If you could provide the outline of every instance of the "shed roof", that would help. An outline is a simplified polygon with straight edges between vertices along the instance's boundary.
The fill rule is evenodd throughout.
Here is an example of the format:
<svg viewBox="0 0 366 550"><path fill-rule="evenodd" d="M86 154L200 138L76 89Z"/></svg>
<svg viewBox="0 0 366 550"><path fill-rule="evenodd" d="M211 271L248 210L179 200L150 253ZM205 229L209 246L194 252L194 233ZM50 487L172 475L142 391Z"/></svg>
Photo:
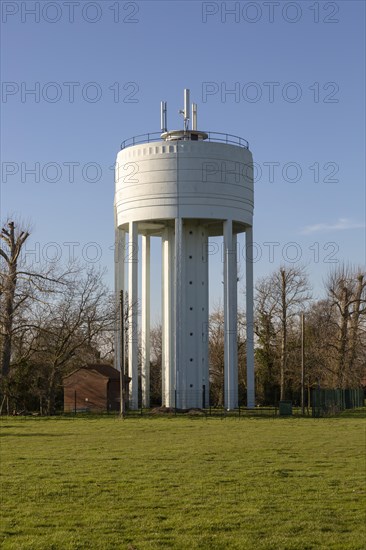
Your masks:
<svg viewBox="0 0 366 550"><path fill-rule="evenodd" d="M97 372L108 378L113 379L119 379L120 373L119 375L119 371L110 365L102 364L89 364L84 367L84 368L88 370L92 370Z"/></svg>
<svg viewBox="0 0 366 550"><path fill-rule="evenodd" d="M85 370L93 372L96 372L104 377L111 379L119 379L120 375L119 371L110 365L102 364L89 364L84 366L77 369L68 375L63 378L67 378L80 370Z"/></svg>

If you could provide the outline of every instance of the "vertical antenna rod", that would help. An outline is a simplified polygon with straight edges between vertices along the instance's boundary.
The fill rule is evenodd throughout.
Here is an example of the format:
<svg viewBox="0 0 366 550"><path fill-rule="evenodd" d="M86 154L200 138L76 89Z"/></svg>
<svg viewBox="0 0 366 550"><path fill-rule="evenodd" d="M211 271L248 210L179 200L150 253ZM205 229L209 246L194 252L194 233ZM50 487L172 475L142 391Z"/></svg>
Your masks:
<svg viewBox="0 0 366 550"><path fill-rule="evenodd" d="M192 103L192 130L197 130L197 105L196 103Z"/></svg>
<svg viewBox="0 0 366 550"><path fill-rule="evenodd" d="M184 129L187 130L189 129L190 109L190 90L188 89L184 89Z"/></svg>
<svg viewBox="0 0 366 550"><path fill-rule="evenodd" d="M165 101L161 101L161 131L163 132L167 132L167 102Z"/></svg>

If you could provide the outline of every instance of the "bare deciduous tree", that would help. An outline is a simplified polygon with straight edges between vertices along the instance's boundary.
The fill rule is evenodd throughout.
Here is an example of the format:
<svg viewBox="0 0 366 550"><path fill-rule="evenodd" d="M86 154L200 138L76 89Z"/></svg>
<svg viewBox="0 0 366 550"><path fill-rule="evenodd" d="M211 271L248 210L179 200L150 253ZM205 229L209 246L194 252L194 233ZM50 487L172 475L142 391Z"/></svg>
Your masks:
<svg viewBox="0 0 366 550"><path fill-rule="evenodd" d="M1 363L1 373L3 383L8 377L12 360L12 346L14 338L19 334L24 333L32 324L30 311L35 303L42 301L45 297L59 291L62 286L66 284L68 276L73 272L72 268L60 273L55 263L47 263L36 265L27 263L22 255L24 245L30 234L28 229L21 229L22 225L8 220L4 225L0 233L1 246L0 251L0 296L1 306L0 313Z"/></svg>
<svg viewBox="0 0 366 550"><path fill-rule="evenodd" d="M221 307L216 307L214 311L211 314L209 320L209 354L210 376L210 395L213 405L223 406L224 370L224 341L225 337L224 322L224 313Z"/></svg>
<svg viewBox="0 0 366 550"><path fill-rule="evenodd" d="M333 312L333 322L336 326L336 336L330 343L334 351L333 355L336 367L335 384L341 388L352 386L359 383L361 363L356 359L362 356L360 352L364 344L366 313L366 272L360 268L354 268L343 264L329 274L326 284L329 302Z"/></svg>
<svg viewBox="0 0 366 550"><path fill-rule="evenodd" d="M268 277L262 279L256 284L257 296L257 311L259 312L261 320L267 322L267 331L274 328L280 337L280 355L279 366L280 378L279 382L280 388L280 400L284 399L286 390L286 378L288 366L288 343L289 327L294 316L298 315L301 310L304 310L310 298L310 287L307 275L304 268L300 266L281 266L278 270ZM269 345L269 332L267 338L267 345Z"/></svg>
<svg viewBox="0 0 366 550"><path fill-rule="evenodd" d="M150 384L151 402L155 405L161 404L162 388L162 327L160 323L156 323L150 332L150 347L151 351L150 374Z"/></svg>
<svg viewBox="0 0 366 550"><path fill-rule="evenodd" d="M25 260L22 250L30 232L9 219L4 225L0 233L0 313L1 377L2 397L0 415L4 403L11 398L16 404L20 392L23 396L27 386L33 395L38 394L46 400L48 412L53 412L55 396L66 370L81 363L97 361L102 357L112 359L115 312L114 300L103 282L103 273L94 268L74 264L64 267L52 262L35 262L31 264Z"/></svg>
<svg viewBox="0 0 366 550"><path fill-rule="evenodd" d="M114 332L115 314L114 302L109 291L103 281L103 272L92 267L80 269L67 284L62 295L42 304L38 309L34 332L33 347L33 360L45 366L46 386L46 407L49 414L54 413L56 391L62 382L62 378L68 371L70 367L74 368L80 364L99 361L101 356L101 349L105 344L105 334Z"/></svg>
<svg viewBox="0 0 366 550"><path fill-rule="evenodd" d="M209 344L210 388L210 402L214 405L223 406L224 402L224 361L225 339L225 334L224 311L220 306L216 306L209 318ZM238 368L239 402L245 402L246 396L246 323L245 315L241 312L238 312L237 321L237 340Z"/></svg>
<svg viewBox="0 0 366 550"><path fill-rule="evenodd" d="M0 235L2 246L0 249L0 254L2 261L0 278L1 306L2 313L1 318L1 342L2 346L1 353L1 371L2 377L6 378L9 373L11 357L13 329L14 312L21 302L16 303L16 292L18 272L18 262L22 247L29 236L28 231L18 231L13 221L8 221L1 230Z"/></svg>

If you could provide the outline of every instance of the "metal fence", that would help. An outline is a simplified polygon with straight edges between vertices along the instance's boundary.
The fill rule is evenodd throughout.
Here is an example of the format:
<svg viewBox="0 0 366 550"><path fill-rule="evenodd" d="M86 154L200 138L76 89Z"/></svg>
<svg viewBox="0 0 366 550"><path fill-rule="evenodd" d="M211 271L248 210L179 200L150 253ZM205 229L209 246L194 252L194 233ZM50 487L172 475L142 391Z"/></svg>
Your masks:
<svg viewBox="0 0 366 550"><path fill-rule="evenodd" d="M126 415L130 417L143 416L179 416L183 415L193 417L247 417L268 418L298 416L303 416L303 412L296 400L284 401L275 400L273 404L265 406L247 407L245 400L240 401L236 407L229 410L223 405L225 395L222 395L222 401L218 402L210 394L204 385L200 391L190 390L183 392L174 392L165 394L165 402L168 406L162 406L160 402L151 402L149 408L144 407L140 387L138 394L138 402L134 404L130 399L127 405ZM364 407L364 393L362 389L330 389L314 388L311 393L310 403L306 403L304 414L315 418L333 416L345 410ZM75 399L75 404L71 403L69 407L63 410L67 413L79 414L107 413L118 416L119 404L109 405L107 409L95 403L89 402L82 407L78 406Z"/></svg>
<svg viewBox="0 0 366 550"><path fill-rule="evenodd" d="M248 149L249 148L249 144L247 140L239 136L218 132L207 132L207 137L205 141L213 142L217 142L229 144L234 145ZM121 150L131 146L160 141L164 141L161 136L161 132L151 132L131 137L125 140L121 144ZM190 136L190 132L187 132L187 140Z"/></svg>
<svg viewBox="0 0 366 550"><path fill-rule="evenodd" d="M324 389L318 388L312 390L311 400L312 408L312 416L314 417L333 416L347 409L351 409L363 407L364 403L364 394L363 390L359 388L351 389Z"/></svg>

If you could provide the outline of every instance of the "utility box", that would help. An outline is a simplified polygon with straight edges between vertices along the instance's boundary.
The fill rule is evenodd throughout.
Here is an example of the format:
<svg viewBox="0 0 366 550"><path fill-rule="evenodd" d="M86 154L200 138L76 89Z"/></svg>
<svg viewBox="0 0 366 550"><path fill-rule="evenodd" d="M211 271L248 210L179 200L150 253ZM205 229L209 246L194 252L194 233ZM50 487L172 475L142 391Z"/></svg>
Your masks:
<svg viewBox="0 0 366 550"><path fill-rule="evenodd" d="M282 416L292 416L292 401L280 401L279 404L279 415Z"/></svg>

